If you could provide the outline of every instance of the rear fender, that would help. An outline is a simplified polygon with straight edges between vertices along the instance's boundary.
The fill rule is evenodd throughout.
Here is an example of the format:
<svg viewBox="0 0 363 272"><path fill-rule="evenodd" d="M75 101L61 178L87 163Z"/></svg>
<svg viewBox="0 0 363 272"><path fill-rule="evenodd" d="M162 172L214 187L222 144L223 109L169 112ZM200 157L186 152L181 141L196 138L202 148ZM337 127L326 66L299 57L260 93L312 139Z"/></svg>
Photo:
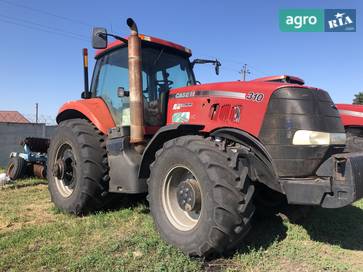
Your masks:
<svg viewBox="0 0 363 272"><path fill-rule="evenodd" d="M93 123L101 132L107 135L110 128L115 127L115 123L109 110L105 103L102 99L98 98L93 98L89 99L81 100L67 102L61 107L56 118L57 124L65 120L79 118L83 118L87 119Z"/></svg>

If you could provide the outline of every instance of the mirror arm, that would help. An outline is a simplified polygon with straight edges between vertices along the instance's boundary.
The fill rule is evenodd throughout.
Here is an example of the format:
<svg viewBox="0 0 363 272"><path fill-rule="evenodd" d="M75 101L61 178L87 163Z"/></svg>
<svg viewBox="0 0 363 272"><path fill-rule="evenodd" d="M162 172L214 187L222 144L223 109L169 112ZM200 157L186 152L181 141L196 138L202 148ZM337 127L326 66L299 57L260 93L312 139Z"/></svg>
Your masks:
<svg viewBox="0 0 363 272"><path fill-rule="evenodd" d="M216 70L216 74L219 75L219 68L221 65L221 64L218 60L218 59L213 60L203 59L194 59L191 63L192 68L194 68L194 65L197 64L205 64L210 63L214 65Z"/></svg>
<svg viewBox="0 0 363 272"><path fill-rule="evenodd" d="M217 60L219 59L214 60L202 59L194 59L191 63L191 64L193 68L195 64L204 64L211 63L218 66L221 66L221 63Z"/></svg>
<svg viewBox="0 0 363 272"><path fill-rule="evenodd" d="M98 35L103 38L106 36L109 36L121 41L125 43L126 45L128 42L128 40L124 38L114 34L104 33L99 33Z"/></svg>

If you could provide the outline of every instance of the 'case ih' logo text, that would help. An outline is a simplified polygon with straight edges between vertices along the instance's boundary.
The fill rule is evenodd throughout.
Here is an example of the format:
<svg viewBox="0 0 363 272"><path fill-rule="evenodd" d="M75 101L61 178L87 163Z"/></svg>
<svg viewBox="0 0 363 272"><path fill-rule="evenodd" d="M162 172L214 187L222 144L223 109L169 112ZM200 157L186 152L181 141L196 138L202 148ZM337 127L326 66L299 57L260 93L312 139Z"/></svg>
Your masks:
<svg viewBox="0 0 363 272"><path fill-rule="evenodd" d="M187 98L195 96L195 91L190 91L192 92L187 92L179 93L175 94L175 98Z"/></svg>

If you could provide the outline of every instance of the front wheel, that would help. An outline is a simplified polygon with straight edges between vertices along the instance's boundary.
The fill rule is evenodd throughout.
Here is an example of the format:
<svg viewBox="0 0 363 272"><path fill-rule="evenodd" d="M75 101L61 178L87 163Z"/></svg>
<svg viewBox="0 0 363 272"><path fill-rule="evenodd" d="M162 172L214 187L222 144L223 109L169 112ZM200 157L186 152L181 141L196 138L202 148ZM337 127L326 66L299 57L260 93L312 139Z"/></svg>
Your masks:
<svg viewBox="0 0 363 272"><path fill-rule="evenodd" d="M250 221L254 211L252 200L254 189L247 175L248 171L246 161L233 159L237 154L228 146L223 150L222 146L211 139L206 139L199 136L183 136L165 143L164 147L157 152L155 161L151 166L151 175L149 181L149 198L151 212L158 231L165 240L191 256L207 256L215 254L223 254L237 246L250 228Z"/></svg>
<svg viewBox="0 0 363 272"><path fill-rule="evenodd" d="M104 146L103 148L104 136L91 123L83 119L73 119L61 122L58 127L51 141L48 153L48 167L47 165L48 186L52 200L57 208L67 212L77 214L85 214L99 210L105 203L104 197L107 193L108 177L107 155Z"/></svg>

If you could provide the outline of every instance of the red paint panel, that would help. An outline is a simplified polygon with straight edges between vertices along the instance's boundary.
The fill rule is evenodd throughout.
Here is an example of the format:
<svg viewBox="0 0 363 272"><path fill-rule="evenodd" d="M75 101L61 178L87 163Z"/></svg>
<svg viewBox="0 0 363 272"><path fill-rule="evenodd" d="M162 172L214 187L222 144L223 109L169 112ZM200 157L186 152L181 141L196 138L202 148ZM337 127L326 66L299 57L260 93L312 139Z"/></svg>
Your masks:
<svg viewBox="0 0 363 272"><path fill-rule="evenodd" d="M341 104L336 104L336 106L341 113L340 115L344 126L363 126L363 117L355 116L353 115L356 113L360 114L361 112L363 116L363 105L342 104ZM348 113L351 112L350 114Z"/></svg>
<svg viewBox="0 0 363 272"><path fill-rule="evenodd" d="M72 101L65 103L60 109L58 113L58 117L62 113L68 110L74 110L79 112L86 116L99 130L105 134L108 134L108 129L115 127L115 124L110 112L105 103L102 99L98 98L92 98L90 99Z"/></svg>
<svg viewBox="0 0 363 272"><path fill-rule="evenodd" d="M223 122L227 121L230 113L231 106L229 105L223 105L220 110L219 113L219 120L221 121L225 121Z"/></svg>
<svg viewBox="0 0 363 272"><path fill-rule="evenodd" d="M299 89L299 85L293 85L284 83L256 82L240 82L230 82L206 84L192 86L171 90L168 105L168 109L167 124L173 124L172 119L173 114L179 112L190 112L189 124L200 124L205 125L204 132L210 132L216 129L226 127L232 127L240 129L258 137L264 118L271 95L277 89L286 86L293 86ZM220 113L222 108L223 110L223 105L230 105L229 109L238 105L241 109L240 123L233 122L229 117L230 111L228 111L226 119L220 120ZM249 94L250 92L263 94L263 100L259 102L250 100L244 97L240 94ZM174 104L187 104L192 103L191 107L181 107L183 108L174 107ZM195 96L185 97L181 94L194 91ZM202 91L206 91L212 95L204 96ZM213 96L213 91L218 91L218 96ZM213 107L217 110L214 114L212 119ZM232 98L237 94L241 98ZM197 96L201 94L203 96ZM217 103L218 107L215 106Z"/></svg>
<svg viewBox="0 0 363 272"><path fill-rule="evenodd" d="M113 119L111 114L107 106L103 100L99 98L93 98L91 99L79 100L75 101L71 101L64 104L60 109L58 113L58 116L64 112L68 110L74 110L80 112L84 115L102 132L107 135L109 130L110 129L116 126ZM145 127L144 131L146 135L153 135L157 132L160 127L155 127L149 126L151 127Z"/></svg>

